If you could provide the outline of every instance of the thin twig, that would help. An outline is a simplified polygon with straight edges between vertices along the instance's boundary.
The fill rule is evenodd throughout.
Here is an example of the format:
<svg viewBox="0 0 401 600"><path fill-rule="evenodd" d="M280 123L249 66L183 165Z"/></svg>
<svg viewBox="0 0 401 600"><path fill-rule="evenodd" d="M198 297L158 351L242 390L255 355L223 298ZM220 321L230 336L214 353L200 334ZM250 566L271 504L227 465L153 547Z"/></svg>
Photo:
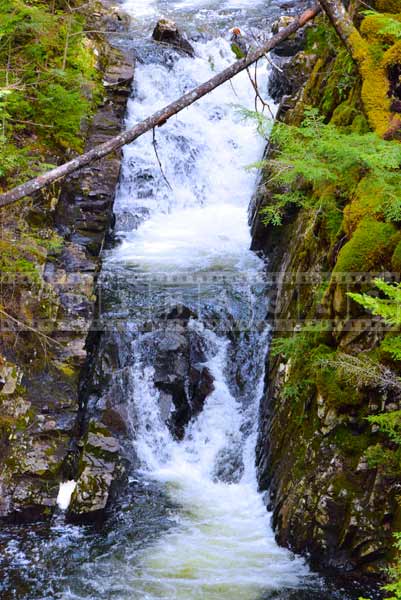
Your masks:
<svg viewBox="0 0 401 600"><path fill-rule="evenodd" d="M282 74L283 72L284 74L284 70L281 68L275 63L270 58L266 53L264 56L268 62L271 66L271 67L275 69Z"/></svg>
<svg viewBox="0 0 401 600"><path fill-rule="evenodd" d="M230 78L229 82L232 89L236 97L239 99L239 97L235 89L231 79Z"/></svg>
<svg viewBox="0 0 401 600"><path fill-rule="evenodd" d="M0 314L4 316L6 319L10 320L20 326L25 328L30 331L31 331L40 337L60 347L61 348L65 348L62 344L52 338L23 322L18 320L2 309L0 307Z"/></svg>
<svg viewBox="0 0 401 600"><path fill-rule="evenodd" d="M254 81L249 70L249 68L246 68L246 73L247 71L248 76L256 95L255 98L255 109L257 113L257 99L259 99L262 105L262 112L264 112L264 108L267 108L273 120L274 116L269 105L262 97L260 93L258 88L257 81Z"/></svg>
<svg viewBox="0 0 401 600"><path fill-rule="evenodd" d="M156 136L155 132L155 128L154 127L152 131L153 135L153 138L152 143L157 161L163 178L172 192L173 189L168 180L164 172L161 161L158 154Z"/></svg>
<svg viewBox="0 0 401 600"><path fill-rule="evenodd" d="M54 128L54 125L44 124L31 121L27 120L21 120L13 119L9 119L9 121L16 123L31 125L40 127L49 128Z"/></svg>

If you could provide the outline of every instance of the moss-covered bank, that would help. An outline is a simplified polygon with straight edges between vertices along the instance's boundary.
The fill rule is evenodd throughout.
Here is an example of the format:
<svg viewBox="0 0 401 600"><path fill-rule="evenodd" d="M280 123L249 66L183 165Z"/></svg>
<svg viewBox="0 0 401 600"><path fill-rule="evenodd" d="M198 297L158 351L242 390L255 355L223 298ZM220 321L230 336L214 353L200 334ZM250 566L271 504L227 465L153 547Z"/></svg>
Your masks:
<svg viewBox="0 0 401 600"><path fill-rule="evenodd" d="M275 167L272 161L257 198L253 224L253 247L269 256L268 270L276 273L277 286L272 289L270 315L274 327L272 351L268 363L266 391L261 410L261 423L257 455L260 487L270 490L270 499L278 540L297 551L309 554L318 567L332 567L351 577L369 577L373 582L386 578L385 570L393 558L393 532L399 530L401 517L398 488L401 471L388 462L372 461L372 448L380 447L392 451L392 444L365 417L400 409L401 390L399 383L400 365L380 347L386 333L379 318L372 318L347 296L348 291L373 291L372 272L388 273L399 269L400 225L383 212L381 183L360 172L354 186L345 196L327 188L305 191L314 195L310 208L288 208L280 227L262 225L259 209L272 203L278 190L267 174ZM382 136L397 140L399 112L397 93L391 81L391 69L400 64L397 38L383 33L377 25L377 17L356 15L355 19L371 55L372 72L360 74L323 17L310 32L305 65L309 65L304 86L291 98L286 97L279 112L280 118L289 124L300 125L307 107L316 107L328 123L335 125L342 131L365 133L373 128ZM399 21L399 4L382 1L376 7ZM268 158L275 158L276 148L270 148Z"/></svg>

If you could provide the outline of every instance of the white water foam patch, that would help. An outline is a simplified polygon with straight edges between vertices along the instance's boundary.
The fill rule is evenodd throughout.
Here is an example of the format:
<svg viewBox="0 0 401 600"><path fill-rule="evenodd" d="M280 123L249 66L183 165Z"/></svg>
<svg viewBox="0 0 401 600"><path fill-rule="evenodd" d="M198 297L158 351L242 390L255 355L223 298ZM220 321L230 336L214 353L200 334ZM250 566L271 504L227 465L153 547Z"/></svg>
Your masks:
<svg viewBox="0 0 401 600"><path fill-rule="evenodd" d="M130 416L135 415L135 419L131 423L134 449L142 463L144 470L149 471L157 470L161 464L165 463L170 458L173 440L163 420L160 409L160 393L153 384L154 371L153 367L143 367L141 360L138 345L133 350L138 354L131 372L131 376L133 383L133 389L129 400L131 405Z"/></svg>
<svg viewBox="0 0 401 600"><path fill-rule="evenodd" d="M60 483L59 491L56 502L60 509L64 511L68 509L71 499L73 493L76 487L77 482L73 480Z"/></svg>
<svg viewBox="0 0 401 600"><path fill-rule="evenodd" d="M161 175L152 144L152 134L144 135L124 150L123 178L115 205L116 212L128 211L134 214L145 215L145 220L139 228L128 233L121 233L124 239L122 245L110 256L109 260L130 263L146 270L220 267L240 268L245 258L255 265L255 258L247 249L250 243L246 209L255 186L256 172L244 168L261 157L264 144L251 122L246 122L232 104L251 107L250 83L246 74L240 74L230 83L225 84L172 119L156 132L158 151L171 191ZM196 46L198 57L193 60L182 58L173 67L174 72L160 65L138 67L135 98L129 102L128 126L142 119L223 68L232 61L232 54L227 43L221 39ZM266 79L266 64L260 66L259 78L261 87Z"/></svg>
<svg viewBox="0 0 401 600"><path fill-rule="evenodd" d="M161 16L166 12L174 14L175 11L187 11L192 9L215 10L221 10L222 6L226 9L244 9L249 7L249 0L227 0L223 3L219 0L210 0L206 2L203 0L177 0L174 2L169 2L153 0L125 0L123 4L123 10L136 19L152 15ZM266 0L253 0L253 6L260 4L264 4Z"/></svg>
<svg viewBox="0 0 401 600"><path fill-rule="evenodd" d="M209 347L209 358L206 364L213 376L214 388L206 400L203 412L188 426L183 442L174 441L161 420L157 393L152 383L151 370L145 368L140 377L138 364L136 402L140 402L139 427L136 443L136 449L148 476L165 484L171 498L182 506L177 526L144 552L140 569L132 581L137 593L149 599L231 599L252 600L263 590L297 587L308 571L302 560L293 558L286 550L277 547L269 522L270 516L257 489L253 457L249 457L246 442L244 456L250 463L249 470L253 472L253 478L245 473L240 482L230 484L216 479L213 473L220 451L233 445L234 440L242 437L241 426L243 422L242 408L229 391L225 373L229 340L217 336L195 320L189 324L203 335Z"/></svg>
<svg viewBox="0 0 401 600"><path fill-rule="evenodd" d="M155 12L157 3L156 0L125 0L122 7L125 12L135 19L141 18L152 15Z"/></svg>

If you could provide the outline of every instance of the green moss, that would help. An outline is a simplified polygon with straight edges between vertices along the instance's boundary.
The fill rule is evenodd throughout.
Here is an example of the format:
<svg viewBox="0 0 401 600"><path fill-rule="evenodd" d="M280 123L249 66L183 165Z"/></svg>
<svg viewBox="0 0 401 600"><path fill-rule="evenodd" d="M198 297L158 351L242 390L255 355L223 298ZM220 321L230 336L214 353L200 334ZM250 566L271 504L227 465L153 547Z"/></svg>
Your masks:
<svg viewBox="0 0 401 600"><path fill-rule="evenodd" d="M343 425L336 428L336 429L333 435L335 443L339 449L340 449L346 454L360 457L366 450L371 442L371 434L364 432L359 432L351 431L347 426Z"/></svg>
<svg viewBox="0 0 401 600"><path fill-rule="evenodd" d="M391 114L390 111L390 99L388 96L389 83L385 66L383 65L382 61L377 62L377 56L371 54L370 50L371 46L355 29L349 37L349 41L352 48L354 60L358 63L362 78L361 98L370 126L380 135L384 135L387 131L389 127Z"/></svg>
<svg viewBox="0 0 401 600"><path fill-rule="evenodd" d="M353 237L344 245L339 254L334 270L334 272L364 272L378 270L385 267L389 264L392 254L397 243L397 229L393 224L380 222L370 217L365 217L360 223L354 233Z"/></svg>
<svg viewBox="0 0 401 600"><path fill-rule="evenodd" d="M382 26L386 23L386 16L392 19L397 18L393 15L387 15L382 13L378 14L370 14L366 16L361 25L361 32L369 41L371 45L380 41L381 44L391 44L397 41L397 36L387 27Z"/></svg>
<svg viewBox="0 0 401 600"><path fill-rule="evenodd" d="M344 493L344 491L348 493L346 494L352 496L356 493L354 492L358 493L358 482L354 481L344 473L338 472L334 474L334 477L330 481L330 486L336 496L342 496Z"/></svg>
<svg viewBox="0 0 401 600"><path fill-rule="evenodd" d="M399 0L376 0L375 5L376 5L376 9L382 12L395 14L400 12L400 5Z"/></svg>
<svg viewBox="0 0 401 600"><path fill-rule="evenodd" d="M353 120L351 124L351 130L353 133L362 134L369 133L370 129L368 122L366 118L363 114L357 114Z"/></svg>
<svg viewBox="0 0 401 600"><path fill-rule="evenodd" d="M338 105L333 112L331 120L331 124L338 126L347 126L351 125L357 113L355 107L351 105L347 100Z"/></svg>
<svg viewBox="0 0 401 600"><path fill-rule="evenodd" d="M393 45L386 51L383 57L383 65L388 68L393 65L401 64L401 40Z"/></svg>
<svg viewBox="0 0 401 600"><path fill-rule="evenodd" d="M361 393L353 386L346 382L337 369L331 368L324 368L316 372L316 382L318 391L324 399L326 404L329 406L337 409L352 405L359 405L362 401Z"/></svg>
<svg viewBox="0 0 401 600"><path fill-rule="evenodd" d="M343 228L347 236L351 236L361 221L366 217L371 217L380 220L384 217L381 208L382 183L376 176L366 176L359 182L352 202L345 207L343 212L344 216L343 224Z"/></svg>
<svg viewBox="0 0 401 600"><path fill-rule="evenodd" d="M330 206L326 206L325 210L324 219L325 225L331 247L337 239L338 235L341 230L342 226L343 215L341 210L335 205Z"/></svg>
<svg viewBox="0 0 401 600"><path fill-rule="evenodd" d="M347 125L351 123L352 119L355 115L355 108L348 100L358 78L357 69L348 52L340 48L334 61L329 70L329 75L325 82L323 95L320 101L320 108L325 115L332 115L334 125Z"/></svg>
<svg viewBox="0 0 401 600"><path fill-rule="evenodd" d="M57 363L57 368L66 378L75 380L78 376L79 372L78 370L67 363Z"/></svg>
<svg viewBox="0 0 401 600"><path fill-rule="evenodd" d="M401 273L401 240L396 246L393 253L391 260L391 264L392 270L398 273Z"/></svg>

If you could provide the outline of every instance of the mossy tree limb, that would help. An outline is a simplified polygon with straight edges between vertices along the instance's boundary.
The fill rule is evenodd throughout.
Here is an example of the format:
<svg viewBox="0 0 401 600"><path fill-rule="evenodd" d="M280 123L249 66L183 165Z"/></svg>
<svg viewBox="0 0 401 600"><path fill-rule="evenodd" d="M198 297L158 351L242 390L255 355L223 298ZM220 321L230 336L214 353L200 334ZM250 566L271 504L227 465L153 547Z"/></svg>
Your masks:
<svg viewBox="0 0 401 600"><path fill-rule="evenodd" d="M363 45L365 43L357 30L354 26L351 18L340 0L319 0L319 3L331 22L341 40L350 52L357 63L358 61L355 45L352 39L356 36L360 38L358 41Z"/></svg>
<svg viewBox="0 0 401 600"><path fill-rule="evenodd" d="M319 0L319 3L331 22L342 42L350 53L358 68L362 81L361 99L371 128L384 138L389 139L398 138L398 132L401 127L401 122L391 111L391 103L388 93L390 85L387 74L388 64L383 60L376 60L370 50L369 41L365 39L354 25L350 16L344 8L341 0Z"/></svg>

